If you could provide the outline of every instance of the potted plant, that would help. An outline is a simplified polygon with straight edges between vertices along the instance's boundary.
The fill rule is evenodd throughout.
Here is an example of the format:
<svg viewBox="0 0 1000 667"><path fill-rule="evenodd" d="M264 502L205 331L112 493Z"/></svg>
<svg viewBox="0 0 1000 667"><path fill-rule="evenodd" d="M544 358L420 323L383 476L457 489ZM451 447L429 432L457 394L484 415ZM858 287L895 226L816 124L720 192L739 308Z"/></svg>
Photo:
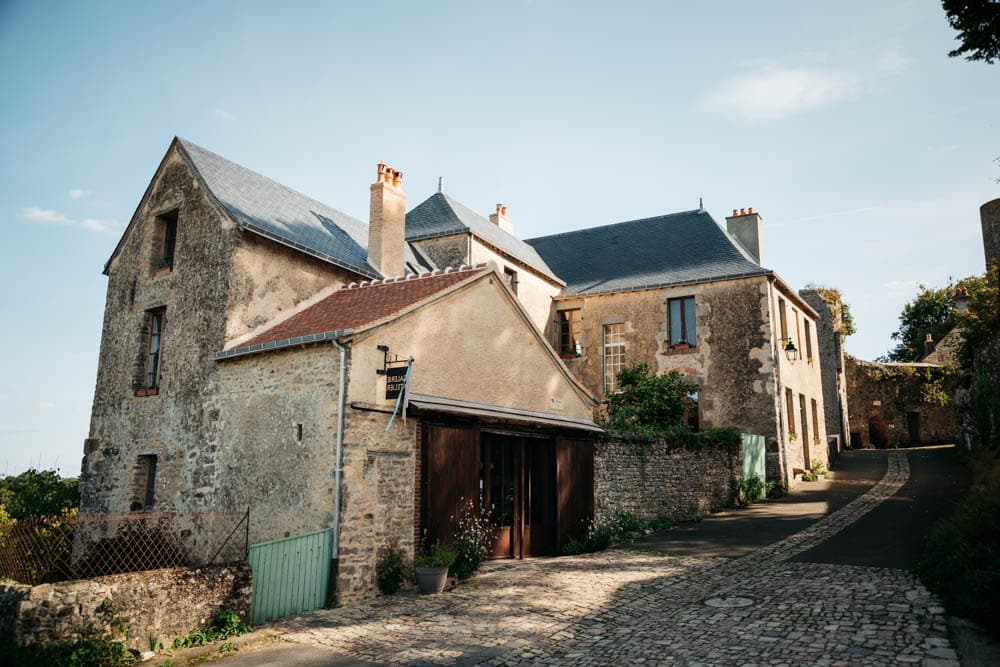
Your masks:
<svg viewBox="0 0 1000 667"><path fill-rule="evenodd" d="M447 582L448 571L455 560L455 551L437 544L430 553L418 556L414 561L414 567L415 579L420 592L424 594L439 593L443 590Z"/></svg>

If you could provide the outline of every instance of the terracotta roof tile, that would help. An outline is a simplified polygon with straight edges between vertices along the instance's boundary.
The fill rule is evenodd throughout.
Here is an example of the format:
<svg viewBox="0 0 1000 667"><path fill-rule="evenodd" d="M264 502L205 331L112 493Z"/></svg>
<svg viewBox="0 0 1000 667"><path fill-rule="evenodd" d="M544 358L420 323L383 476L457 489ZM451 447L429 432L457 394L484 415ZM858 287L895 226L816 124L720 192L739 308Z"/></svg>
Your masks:
<svg viewBox="0 0 1000 667"><path fill-rule="evenodd" d="M473 267L454 270L438 271L402 278L364 282L341 289L245 342L240 344L240 348L332 331L351 329L357 330L386 318L432 296L480 275L489 270L482 264Z"/></svg>

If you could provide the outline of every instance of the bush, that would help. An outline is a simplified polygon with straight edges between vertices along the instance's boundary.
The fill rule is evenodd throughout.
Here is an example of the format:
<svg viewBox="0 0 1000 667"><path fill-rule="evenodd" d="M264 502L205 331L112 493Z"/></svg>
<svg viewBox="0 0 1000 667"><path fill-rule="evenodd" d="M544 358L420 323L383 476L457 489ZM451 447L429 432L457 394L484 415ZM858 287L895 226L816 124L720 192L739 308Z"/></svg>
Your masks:
<svg viewBox="0 0 1000 667"><path fill-rule="evenodd" d="M995 454L980 452L977 458L973 484L965 498L959 502L953 515L938 525L929 539L924 558L916 570L925 584L940 596L951 614L968 618L984 626L995 636L1000 637L1000 523L995 519L1000 513L1000 463Z"/></svg>
<svg viewBox="0 0 1000 667"><path fill-rule="evenodd" d="M388 547L381 550L376 566L377 585L380 592L385 595L392 595L399 591L408 578L408 568L405 563L405 556L400 549L393 547Z"/></svg>
<svg viewBox="0 0 1000 667"><path fill-rule="evenodd" d="M695 406L688 395L696 388L676 371L661 375L653 374L647 363L621 369L618 375L618 391L607 396L607 417L606 426L611 429L632 432L658 433L668 429L684 427L688 412Z"/></svg>
<svg viewBox="0 0 1000 667"><path fill-rule="evenodd" d="M749 502L755 502L764 498L766 487L765 482L755 475L747 477L743 481L744 491Z"/></svg>
<svg viewBox="0 0 1000 667"><path fill-rule="evenodd" d="M607 523L598 524L591 522L583 536L569 540L563 547L563 554L568 555L574 555L599 551L606 549L612 545L640 536L647 530L664 530L672 527L677 524L672 518L662 515L648 521L642 520L628 512L619 512L614 519Z"/></svg>
<svg viewBox="0 0 1000 667"><path fill-rule="evenodd" d="M457 518L452 517L456 523L454 548L455 558L449 569L449 573L461 580L467 579L477 572L488 555L496 537L496 530L491 526L486 508L477 508L475 503L470 500L464 504Z"/></svg>
<svg viewBox="0 0 1000 667"><path fill-rule="evenodd" d="M215 618L211 627L206 630L195 630L182 638L174 639L173 648L186 648L208 644L244 634L251 631L252 627L244 623L237 612L231 609L226 609L219 612Z"/></svg>

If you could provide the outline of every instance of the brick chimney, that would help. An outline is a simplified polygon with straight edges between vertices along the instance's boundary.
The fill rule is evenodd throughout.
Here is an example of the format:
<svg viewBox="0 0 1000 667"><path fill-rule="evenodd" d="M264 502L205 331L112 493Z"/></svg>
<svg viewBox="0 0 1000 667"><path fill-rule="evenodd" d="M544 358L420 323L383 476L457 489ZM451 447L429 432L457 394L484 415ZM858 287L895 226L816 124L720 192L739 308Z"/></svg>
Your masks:
<svg viewBox="0 0 1000 667"><path fill-rule="evenodd" d="M956 290L954 298L954 306L958 313L962 315L966 314L968 311L968 306L970 298L969 293L967 288L961 288Z"/></svg>
<svg viewBox="0 0 1000 667"><path fill-rule="evenodd" d="M751 256L759 265L763 265L762 217L751 207L747 209L733 209L731 216L726 217L727 230Z"/></svg>
<svg viewBox="0 0 1000 667"><path fill-rule="evenodd" d="M933 337L931 333L927 333L925 338L924 347L924 351L925 357L929 355L935 351L936 347Z"/></svg>
<svg viewBox="0 0 1000 667"><path fill-rule="evenodd" d="M488 217L490 221L504 231L512 235L514 234L513 223L507 216L508 206L499 202L496 206L496 212Z"/></svg>
<svg viewBox="0 0 1000 667"><path fill-rule="evenodd" d="M406 196L401 188L402 172L392 168L380 161L377 166L377 181L370 186L370 210L368 256L369 261L384 277L395 277L404 275L405 271L404 247L405 243L405 214Z"/></svg>

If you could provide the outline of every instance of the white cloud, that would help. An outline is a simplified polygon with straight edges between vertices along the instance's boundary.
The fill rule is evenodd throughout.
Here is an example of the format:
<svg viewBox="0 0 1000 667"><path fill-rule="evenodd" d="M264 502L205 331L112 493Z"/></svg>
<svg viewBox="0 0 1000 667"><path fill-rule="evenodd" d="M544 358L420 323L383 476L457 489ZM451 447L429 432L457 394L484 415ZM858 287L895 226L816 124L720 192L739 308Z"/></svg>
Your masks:
<svg viewBox="0 0 1000 667"><path fill-rule="evenodd" d="M56 405L54 402L46 401L41 401L38 405L38 409L52 409L56 407Z"/></svg>
<svg viewBox="0 0 1000 667"><path fill-rule="evenodd" d="M65 224L72 224L74 221L62 214L54 210L37 207L28 207L22 208L22 217L31 221L44 222L49 222Z"/></svg>
<svg viewBox="0 0 1000 667"><path fill-rule="evenodd" d="M912 59L904 57L897 50L893 49L882 54L875 62L875 66L878 71L888 74L896 74L908 69Z"/></svg>
<svg viewBox="0 0 1000 667"><path fill-rule="evenodd" d="M84 198L90 195L90 191L85 189L73 188L75 189L70 189L67 193L70 198L77 200Z"/></svg>
<svg viewBox="0 0 1000 667"><path fill-rule="evenodd" d="M216 119L228 122L232 122L238 120L235 115L225 110L217 107L214 111L214 115Z"/></svg>
<svg viewBox="0 0 1000 667"><path fill-rule="evenodd" d="M819 108L851 96L858 90L860 81L857 76L845 71L832 69L801 67L787 67L770 65L752 73L736 75L724 80L704 98L705 105L710 109L753 122L777 120L803 112Z"/></svg>
<svg viewBox="0 0 1000 667"><path fill-rule="evenodd" d="M101 233L110 231L118 226L116 222L112 220L103 220L91 218L82 220L81 224L84 228L90 231Z"/></svg>

